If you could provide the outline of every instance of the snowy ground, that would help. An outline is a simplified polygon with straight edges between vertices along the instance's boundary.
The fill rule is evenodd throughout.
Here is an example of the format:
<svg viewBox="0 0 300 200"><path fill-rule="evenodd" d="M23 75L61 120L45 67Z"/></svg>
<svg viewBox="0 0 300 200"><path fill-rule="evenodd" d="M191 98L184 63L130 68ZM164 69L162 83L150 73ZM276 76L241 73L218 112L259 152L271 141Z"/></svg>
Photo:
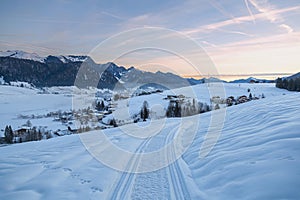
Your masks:
<svg viewBox="0 0 300 200"><path fill-rule="evenodd" d="M41 90L36 89L32 88L31 89L27 88L8 86L0 85L0 109L1 107L0 116L0 137L4 134L3 130L6 125L11 125L13 129L17 129L26 123L28 119L27 116L29 117L32 124L32 126L40 127L44 127L48 130L51 130L55 131L59 129L63 130L67 128L66 126L59 122L54 122L53 117L45 118L47 117L37 118L38 115L42 116L48 114L49 112L66 111L70 111L73 107L73 99L75 102L77 98L82 98L87 100L86 104L90 106L94 98L95 90L80 90L74 87L54 87L46 89L47 93L43 94ZM31 119L31 115L35 115L35 119Z"/></svg>
<svg viewBox="0 0 300 200"><path fill-rule="evenodd" d="M271 84L225 84L225 96L246 94L249 87L254 95L264 94L267 98L227 108L222 134L217 143L210 153L204 158L200 157L200 149L205 137L212 115L223 115L223 110L219 110L185 118L188 125L178 132L182 125L182 119L153 120L150 125L149 122L127 125L103 131L108 140L120 149L134 154L130 158L122 157L111 150L109 145L102 140L99 131L94 131L78 135L73 135L35 142L31 142L0 147L0 199L177 199L299 199L300 170L300 114L300 94L278 89ZM70 109L72 97L62 94L55 95L37 94L37 91L5 86L0 87L1 122L5 119L12 123L20 112L31 113L42 113L46 110ZM158 151L178 138L184 147L191 136L193 122L199 122L195 137L191 145L187 146L187 150L176 161L165 167L144 173L129 173L116 170L99 161L99 157L92 152L93 147L105 152L106 160L125 165L126 169L138 170L157 165L161 162L173 160L179 148L171 148L171 151ZM150 107L155 105L159 106L163 104L163 94L154 94L130 99L128 109L138 110L145 99L149 102ZM209 100L207 88L202 85L194 86L200 99ZM151 137L142 138L137 136L152 127L160 127L163 121L163 126L157 130L152 130L156 133ZM135 155L152 152L158 152L158 156L149 161ZM118 106L124 110L128 102L120 102ZM21 99L29 103L25 105L20 104ZM182 89L177 93L185 93ZM88 147L86 141L90 141Z"/></svg>
<svg viewBox="0 0 300 200"><path fill-rule="evenodd" d="M40 115L44 115L50 112L60 111L68 111L71 109L77 109L91 107L92 103L95 99L95 89L85 90L80 90L74 87L57 87L47 88L46 90L48 94L40 94L41 90L25 88L0 85L0 137L4 134L4 129L6 125L11 125L14 130L25 124L28 119L19 117L21 115L25 116ZM117 102L117 110L108 119L113 117L120 120L128 120L135 114L139 113L144 101L147 100L152 111L152 118L159 118L164 115L169 101L163 99L169 94L177 95L182 94L188 97L195 98L202 102L210 103L209 102L210 97L218 95L223 98L230 96L236 97L242 95L249 95L246 89L250 88L252 95L257 97L263 93L267 98L284 94L284 93L288 94L289 92L275 88L273 84L215 84L215 88L213 83L209 85L203 84L190 87L177 89L160 93L150 95L140 96L123 100ZM49 118L31 119L30 120L33 126L39 127L43 127L47 130L51 130L55 131L59 129L63 130L67 128L66 125L59 122L54 122L52 117Z"/></svg>

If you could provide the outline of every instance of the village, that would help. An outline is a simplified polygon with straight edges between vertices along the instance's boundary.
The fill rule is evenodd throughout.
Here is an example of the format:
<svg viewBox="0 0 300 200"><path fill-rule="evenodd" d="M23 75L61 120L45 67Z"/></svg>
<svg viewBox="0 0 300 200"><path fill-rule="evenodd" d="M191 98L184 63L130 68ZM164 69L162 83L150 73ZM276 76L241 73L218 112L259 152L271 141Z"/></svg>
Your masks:
<svg viewBox="0 0 300 200"><path fill-rule="evenodd" d="M27 119L26 123L17 128L13 128L9 125L6 126L4 132L4 137L0 139L0 143L18 143L48 139L56 137L87 132L91 130L97 130L111 128L124 125L130 123L136 123L140 121L145 121L151 117L151 109L150 109L147 101L144 102L139 113L132 115L130 119L117 119L112 115L115 110L118 109L118 101L128 99L129 95L117 93L113 95L107 92L101 93L97 92L95 95L95 99L91 106L83 109L64 111L59 110L42 115L32 115L28 116L20 114L18 117L21 119ZM248 101L257 100L261 98L265 98L264 93L258 97L251 94L250 89L247 89L248 95L244 95L236 97L230 96L227 98L223 98L216 96L211 97L209 103L199 102L193 98L187 97L181 94L177 95L167 95L162 99L165 101L169 101L168 106L165 110L165 117L171 118L174 117L185 117L223 108L248 102ZM35 119L41 119L43 118L52 119L53 123L58 123L65 127L54 130L50 129L46 126L36 126L31 122ZM140 96L152 94L153 92L147 92L141 91L133 95ZM159 90L154 92L155 93L159 93L163 92Z"/></svg>

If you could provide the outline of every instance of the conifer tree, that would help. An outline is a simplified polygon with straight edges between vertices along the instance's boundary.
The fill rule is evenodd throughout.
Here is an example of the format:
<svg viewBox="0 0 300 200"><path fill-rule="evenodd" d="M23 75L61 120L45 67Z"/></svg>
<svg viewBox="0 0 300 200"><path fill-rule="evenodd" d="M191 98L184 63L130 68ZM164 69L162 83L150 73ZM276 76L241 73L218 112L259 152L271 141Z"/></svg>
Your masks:
<svg viewBox="0 0 300 200"><path fill-rule="evenodd" d="M13 143L14 134L13 133L11 126L7 126L6 125L4 134L5 138L5 141L10 144Z"/></svg>
<svg viewBox="0 0 300 200"><path fill-rule="evenodd" d="M283 83L282 78L278 78L276 81L276 87L279 88L283 88Z"/></svg>
<svg viewBox="0 0 300 200"><path fill-rule="evenodd" d="M149 118L149 114L148 103L149 102L145 101L144 100L143 105L141 109L140 115L144 122L145 121L146 121L147 118Z"/></svg>

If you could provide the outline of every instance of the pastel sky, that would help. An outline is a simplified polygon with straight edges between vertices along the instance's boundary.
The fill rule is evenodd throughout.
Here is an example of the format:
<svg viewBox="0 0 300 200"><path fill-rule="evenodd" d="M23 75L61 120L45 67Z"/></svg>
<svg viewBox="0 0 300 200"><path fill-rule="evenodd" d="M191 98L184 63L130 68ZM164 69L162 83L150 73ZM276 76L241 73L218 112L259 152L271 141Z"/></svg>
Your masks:
<svg viewBox="0 0 300 200"><path fill-rule="evenodd" d="M114 44L108 47L107 51L101 50L104 54L98 53L93 59L100 63L111 61L127 67L134 66L146 70L174 71L180 75L194 76L198 74L180 56L172 54L172 49L163 50L147 48L151 42L167 41L173 45L186 45L181 42L177 42L177 38L169 39L166 33L161 41L157 40L157 34L147 34L146 38L148 46L144 46L136 40L137 35L129 34L132 30L153 27L157 27L180 35L185 40L190 40L198 44L213 62L218 74L294 73L300 71L300 0L189 0L185 1L179 0L143 0L139 1L131 0L103 0L99 1L93 0L82 1L60 0L47 1L33 0L21 1L2 0L0 8L0 50L4 51L17 49L37 53L42 56L50 55L81 54L95 55L92 52L102 47L102 43L117 36ZM122 46L132 51L122 55L115 55ZM193 47L189 51L185 51L186 56L193 56L199 49ZM124 36L124 42L120 36Z"/></svg>

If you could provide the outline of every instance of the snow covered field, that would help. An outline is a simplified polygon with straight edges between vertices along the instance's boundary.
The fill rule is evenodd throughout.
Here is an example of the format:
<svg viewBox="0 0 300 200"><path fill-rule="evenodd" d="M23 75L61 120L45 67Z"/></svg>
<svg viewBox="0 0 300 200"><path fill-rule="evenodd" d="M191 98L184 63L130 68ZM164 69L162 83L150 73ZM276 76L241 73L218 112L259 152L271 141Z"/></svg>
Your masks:
<svg viewBox="0 0 300 200"><path fill-rule="evenodd" d="M76 109L91 107L92 103L95 99L95 89L85 90L80 90L75 87L57 87L47 88L47 94L39 94L42 92L37 89L31 89L19 87L6 86L0 85L0 136L4 135L4 129L6 125L11 125L14 130L25 124L28 119L19 116L45 115L50 112L64 111L68 111L72 109ZM249 95L247 88L251 89L252 95L256 95L257 97L263 93L268 98L284 94L288 94L289 92L274 87L274 84L223 84L225 85L216 84L214 88L212 83L208 88L206 84L202 84L191 87L182 88L155 94L136 97L118 101L117 109L110 118L114 117L121 120L128 120L133 115L139 113L144 100L148 101L150 107L153 111L152 118L159 118L164 115L169 101L163 100L167 95L178 94L176 95L182 94L188 97L195 98L202 102L209 103L210 96L218 95L223 98L230 96L236 97L242 95ZM55 131L59 129L63 130L67 128L66 125L53 121L52 117L46 118L41 118L29 119L34 127L46 127L46 129Z"/></svg>
<svg viewBox="0 0 300 200"><path fill-rule="evenodd" d="M223 131L217 143L209 154L205 158L200 157L200 150L205 138L211 119L212 114L217 115L224 115L223 109L185 118L188 125L178 132L182 125L182 119L174 118L155 120L148 122L140 122L102 131L109 141L123 151L132 153L132 157L123 157L110 150L111 146L104 141L99 131L93 131L77 135L73 135L35 142L31 142L0 147L0 199L299 199L300 171L300 114L300 94L278 89L272 84L225 84L225 97L247 94L247 89L251 88L251 93L259 97L263 92L266 98L226 108ZM0 86L1 128L9 123L16 126L27 121L16 118L20 113L31 114L44 114L51 111L72 109L72 93L48 94L40 94L34 90L5 86ZM123 112L135 113L139 110L144 100L149 102L150 107L157 108L165 107L169 101L162 100L169 92L161 94L154 94L147 96L142 96L120 101L118 105L118 112L115 116L127 115ZM99 161L99 157L92 152L93 148L99 149L105 153L106 161L125 165L126 169L138 170L155 166L165 162L171 164L145 173L129 173L116 170ZM193 90L201 101L209 102L209 92L204 85L196 85ZM179 147L176 142L168 151L159 151L176 140L188 149L174 162L170 162L176 157ZM163 122L162 128L157 129L151 137L137 137L150 127L160 127ZM191 145L187 145L193 130L190 126L194 125L193 122L199 122ZM137 155L150 153L158 152L152 160L145 160ZM174 93L186 95L183 88ZM81 95L91 96L82 92ZM44 121L45 125L50 122Z"/></svg>
<svg viewBox="0 0 300 200"><path fill-rule="evenodd" d="M80 90L74 87L58 87L46 88L46 93L40 94L43 92L37 89L31 88L33 89L19 87L7 86L0 85L0 131L0 137L4 134L3 130L6 125L11 125L15 130L25 124L29 116L32 126L40 127L44 127L48 130L66 129L66 126L58 122L53 122L53 117L43 117L39 118L38 115L42 116L47 114L51 112L64 111L70 111L73 107L73 101L76 101L76 98L81 98L87 100L84 102L90 106L94 98L95 90ZM35 115L34 119L32 119L32 115Z"/></svg>

